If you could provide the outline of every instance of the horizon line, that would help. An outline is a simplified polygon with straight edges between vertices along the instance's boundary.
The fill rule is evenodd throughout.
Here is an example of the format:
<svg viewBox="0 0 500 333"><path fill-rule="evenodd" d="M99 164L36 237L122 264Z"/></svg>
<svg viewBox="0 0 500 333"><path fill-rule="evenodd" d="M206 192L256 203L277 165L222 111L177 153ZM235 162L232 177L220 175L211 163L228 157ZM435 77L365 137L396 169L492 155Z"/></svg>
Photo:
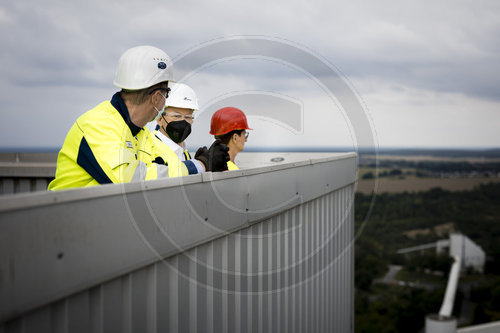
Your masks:
<svg viewBox="0 0 500 333"><path fill-rule="evenodd" d="M382 152L399 151L453 151L458 152L462 151L467 152L498 151L500 152L500 146L488 146L466 147L450 147L442 146L436 147L414 146L390 146L368 147L329 146L268 146L264 147L250 146L246 146L243 152L267 152L276 151L291 152L295 151L302 152L313 151L317 152L354 151L365 151L365 150ZM52 153L59 152L61 147L13 147L0 147L0 153ZM195 150L199 147L188 145L188 151Z"/></svg>

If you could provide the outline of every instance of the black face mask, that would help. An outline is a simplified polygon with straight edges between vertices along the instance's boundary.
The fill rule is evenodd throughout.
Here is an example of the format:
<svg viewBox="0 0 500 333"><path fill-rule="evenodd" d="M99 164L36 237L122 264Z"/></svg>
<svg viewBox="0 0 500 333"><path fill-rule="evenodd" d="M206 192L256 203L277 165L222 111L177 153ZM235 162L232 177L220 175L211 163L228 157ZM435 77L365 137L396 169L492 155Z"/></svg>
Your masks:
<svg viewBox="0 0 500 333"><path fill-rule="evenodd" d="M170 138L170 139L176 143L178 143L182 142L190 135L191 131L191 124L184 120L181 121L167 122L167 126L164 129L166 133Z"/></svg>

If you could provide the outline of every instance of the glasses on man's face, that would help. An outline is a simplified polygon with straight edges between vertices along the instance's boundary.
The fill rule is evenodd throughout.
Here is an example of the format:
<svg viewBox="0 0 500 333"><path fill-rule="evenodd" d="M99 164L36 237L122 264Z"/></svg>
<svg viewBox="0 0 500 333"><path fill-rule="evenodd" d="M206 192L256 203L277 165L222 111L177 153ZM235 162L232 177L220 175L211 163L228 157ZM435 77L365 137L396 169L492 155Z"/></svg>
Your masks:
<svg viewBox="0 0 500 333"><path fill-rule="evenodd" d="M248 139L249 135L249 132L245 131L245 135L244 133L245 137L245 139Z"/></svg>
<svg viewBox="0 0 500 333"><path fill-rule="evenodd" d="M183 119L190 123L193 122L194 118L194 116L190 114L183 115L179 113L175 112L165 112L164 111L163 116L167 117L166 116L170 117L174 121L180 121Z"/></svg>
<svg viewBox="0 0 500 333"><path fill-rule="evenodd" d="M159 93L166 99L167 99L171 90L170 88L166 88L160 87L161 88L157 88L149 92L150 96L151 95L155 92L159 90L161 91L165 91L167 93L163 94Z"/></svg>

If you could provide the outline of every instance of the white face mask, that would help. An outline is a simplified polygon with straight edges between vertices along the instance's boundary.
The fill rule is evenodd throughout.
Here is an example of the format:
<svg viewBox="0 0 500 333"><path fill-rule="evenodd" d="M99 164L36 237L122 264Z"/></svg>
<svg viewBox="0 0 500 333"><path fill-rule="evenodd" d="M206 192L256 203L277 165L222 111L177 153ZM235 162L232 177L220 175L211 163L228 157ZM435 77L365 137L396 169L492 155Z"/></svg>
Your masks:
<svg viewBox="0 0 500 333"><path fill-rule="evenodd" d="M153 100L153 96L152 99L153 105L155 109L158 113L155 117L153 121L155 121L156 122L161 116L164 111L166 104L166 96L161 95L165 98L165 104L163 108L162 109L158 109L154 103Z"/></svg>
<svg viewBox="0 0 500 333"><path fill-rule="evenodd" d="M155 121L156 122L161 116L163 112L163 110L160 110L155 107L157 106L154 106L155 109L158 113L155 117L153 121Z"/></svg>

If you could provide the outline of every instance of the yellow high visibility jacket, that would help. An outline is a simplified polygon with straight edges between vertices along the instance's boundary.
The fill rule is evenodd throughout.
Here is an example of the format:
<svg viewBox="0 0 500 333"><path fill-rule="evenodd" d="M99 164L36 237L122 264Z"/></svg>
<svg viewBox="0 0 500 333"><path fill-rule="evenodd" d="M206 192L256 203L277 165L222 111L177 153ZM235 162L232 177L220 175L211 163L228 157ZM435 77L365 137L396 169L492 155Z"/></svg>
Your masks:
<svg viewBox="0 0 500 333"><path fill-rule="evenodd" d="M154 154L155 159L161 158L164 162L169 168L169 177L184 176L190 174L187 167L185 163L180 160L176 153L156 136L156 131L152 132L155 147Z"/></svg>
<svg viewBox="0 0 500 333"><path fill-rule="evenodd" d="M192 159L191 155L190 154L186 148L183 152L181 146L173 141L167 136L162 133L161 133L159 124L157 125L154 131L152 131L153 136L157 137L160 141L172 150L178 157L181 161L187 161ZM170 143L165 142L164 140L166 140L170 142ZM159 135L157 134L160 133Z"/></svg>
<svg viewBox="0 0 500 333"><path fill-rule="evenodd" d="M168 168L164 165L153 163L155 150L152 136L148 129L139 128L131 123L125 104L117 92L111 100L103 102L91 110L79 117L68 133L58 156L55 179L49 184L48 190L55 190L79 187L92 186L100 184L129 182L134 180L145 180L168 176Z"/></svg>
<svg viewBox="0 0 500 333"><path fill-rule="evenodd" d="M239 170L239 169L233 162L229 161L227 163L228 171L235 170Z"/></svg>

